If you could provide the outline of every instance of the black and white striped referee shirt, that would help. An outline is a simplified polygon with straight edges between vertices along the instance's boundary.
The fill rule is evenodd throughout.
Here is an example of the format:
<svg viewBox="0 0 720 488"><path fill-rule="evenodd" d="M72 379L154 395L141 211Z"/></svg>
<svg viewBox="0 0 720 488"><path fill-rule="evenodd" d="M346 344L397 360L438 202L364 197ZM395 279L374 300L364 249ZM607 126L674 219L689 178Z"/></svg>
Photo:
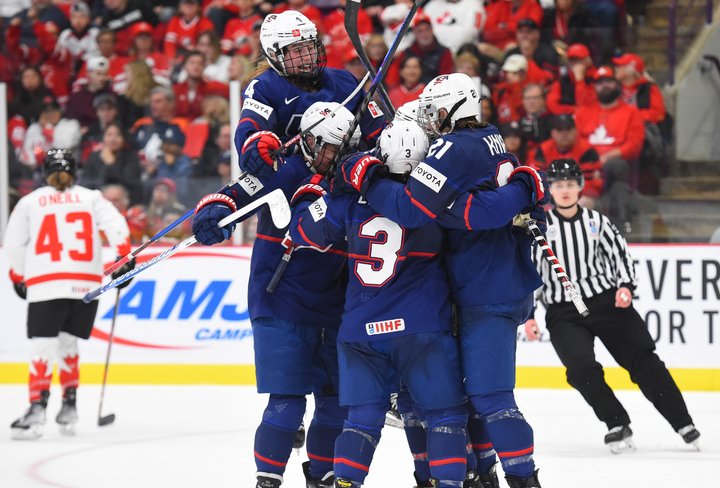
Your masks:
<svg viewBox="0 0 720 488"><path fill-rule="evenodd" d="M569 278L584 298L590 298L612 288L627 287L632 291L638 285L633 261L628 251L627 243L618 230L604 214L580 206L578 213L569 220L553 210L547 212L547 229L546 238ZM533 260L545 284L534 293L545 306L569 301L559 280L554 274L547 259L545 259L539 246L533 246Z"/></svg>

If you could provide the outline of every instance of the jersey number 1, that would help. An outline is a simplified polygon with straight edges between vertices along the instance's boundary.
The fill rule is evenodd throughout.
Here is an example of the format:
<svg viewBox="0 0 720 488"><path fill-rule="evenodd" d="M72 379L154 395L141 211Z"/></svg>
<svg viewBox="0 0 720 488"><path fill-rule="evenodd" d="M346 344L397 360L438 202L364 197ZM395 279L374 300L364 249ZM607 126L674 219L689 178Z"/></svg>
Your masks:
<svg viewBox="0 0 720 488"><path fill-rule="evenodd" d="M40 255L46 253L50 254L51 261L55 262L61 260L61 253L64 247L59 239L56 218L56 214L47 214L43 219L37 239L35 249L36 255ZM68 254L71 259L77 261L92 261L93 257L93 239L92 216L87 212L72 212L67 214L65 219L67 223L72 223L80 220L83 229L76 233L76 237L84 243L85 251L70 250Z"/></svg>

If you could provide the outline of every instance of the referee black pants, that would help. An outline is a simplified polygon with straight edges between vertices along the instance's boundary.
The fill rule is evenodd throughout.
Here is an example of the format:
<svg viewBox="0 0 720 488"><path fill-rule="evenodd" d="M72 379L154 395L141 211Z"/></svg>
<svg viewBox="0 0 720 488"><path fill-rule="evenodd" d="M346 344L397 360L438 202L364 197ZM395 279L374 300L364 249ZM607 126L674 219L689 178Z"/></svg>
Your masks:
<svg viewBox="0 0 720 488"><path fill-rule="evenodd" d="M593 347L595 337L599 337L616 362L630 373L631 380L638 385L645 396L676 431L692 422L681 393L664 364L655 353L655 345L642 318L632 306L624 309L615 307L615 288L585 301L591 314L583 318L571 303L550 305L547 310L546 321L552 344L565 367L568 383L579 391L594 411L597 417L607 425L608 429L631 423L628 414L606 382L602 365L596 361Z"/></svg>

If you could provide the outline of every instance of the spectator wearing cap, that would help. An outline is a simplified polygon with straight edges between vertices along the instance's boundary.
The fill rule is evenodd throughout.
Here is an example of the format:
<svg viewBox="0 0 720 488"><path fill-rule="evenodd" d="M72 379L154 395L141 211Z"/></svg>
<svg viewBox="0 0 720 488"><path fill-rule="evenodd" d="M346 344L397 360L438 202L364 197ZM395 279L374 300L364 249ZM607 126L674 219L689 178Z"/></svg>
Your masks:
<svg viewBox="0 0 720 488"><path fill-rule="evenodd" d="M51 90L62 107L66 103L69 93L70 77L72 69L72 57L67 49L57 43L59 31L55 21L49 21L44 23L39 20L39 9L33 6L26 13L26 18L30 23L34 37L37 42L29 44L21 40L21 17L17 17L12 20L5 32L5 48L10 56L20 60L27 66L37 66L42 74L44 85ZM34 43L38 47L32 47Z"/></svg>
<svg viewBox="0 0 720 488"><path fill-rule="evenodd" d="M434 33L439 43L450 49L452 53L456 53L461 45L470 42L474 42L482 31L486 18L483 3L479 0L431 0L423 8L426 15L430 18Z"/></svg>
<svg viewBox="0 0 720 488"><path fill-rule="evenodd" d="M538 24L532 18L525 18L518 21L516 33L517 46L507 52L506 57L516 54L521 54L528 60L530 77L533 79L542 75L542 80L533 80L540 83L545 87L549 86L558 76L560 58L556 50L549 44L540 41L540 32Z"/></svg>
<svg viewBox="0 0 720 488"><path fill-rule="evenodd" d="M336 9L326 15L324 22L325 32L323 39L327 54L327 67L342 69L344 60L347 59L348 54L354 49L344 26L345 10L346 0L338 0ZM362 43L364 43L374 30L370 16L360 7L357 18L357 29Z"/></svg>
<svg viewBox="0 0 720 488"><path fill-rule="evenodd" d="M83 131L87 131L88 127L97 122L94 106L94 100L97 96L109 92L109 80L108 73L109 63L107 59L101 56L95 56L88 59L86 63L86 68L88 83L81 86L79 90L73 92L70 96L65 112L65 117L78 120Z"/></svg>
<svg viewBox="0 0 720 488"><path fill-rule="evenodd" d="M105 93L99 95L94 98L93 105L95 112L96 120L83 135L81 142L81 153L80 162L84 164L92 152L99 151L101 148L104 132L108 125L118 119L118 101L114 94L110 93Z"/></svg>
<svg viewBox="0 0 720 488"><path fill-rule="evenodd" d="M106 27L116 33L116 50L119 55L127 56L131 47L133 38L136 35L132 28L136 23L145 22L150 24L152 28L158 26L160 22L158 17L152 8L150 2L144 2L141 0L103 0L108 12L102 17L101 26Z"/></svg>
<svg viewBox="0 0 720 488"><path fill-rule="evenodd" d="M169 213L175 213L182 216L186 211L184 206L177 201L176 194L176 186L172 179L166 178L159 178L153 182L150 204L146 214L146 228L149 235L155 235L167 226L162 224L164 216ZM187 231L190 227L188 221L183 226Z"/></svg>
<svg viewBox="0 0 720 488"><path fill-rule="evenodd" d="M599 198L602 193L603 185L603 167L599 160L599 156L595 148L582 138L578 134L573 115L567 114L562 114L553 117L551 124L551 138L541 143L534 156L527 164L546 171L550 163L556 159L571 158L579 164L585 176L585 186L583 193L589 197Z"/></svg>
<svg viewBox="0 0 720 488"><path fill-rule="evenodd" d="M229 99L229 89L227 84L214 81L205 81L203 78L204 62L204 58L202 54L196 51L187 54L184 64L184 69L187 74L187 79L183 83L175 84L173 88L176 100L176 115L180 117L186 118L190 121L202 115L202 105L204 98L212 94Z"/></svg>
<svg viewBox="0 0 720 488"><path fill-rule="evenodd" d="M96 41L100 52L100 56L105 57L108 61L108 76L111 81L111 88L114 93L119 94L124 92L126 88L126 81L123 74L124 66L129 60L129 57L119 56L115 51L115 33L109 29L104 28L99 31ZM86 61L78 73L77 77L72 86L73 91L79 90L82 85L88 83Z"/></svg>
<svg viewBox="0 0 720 488"><path fill-rule="evenodd" d="M532 83L525 86L522 93L522 101L524 116L519 120L520 126L523 132L523 137L527 141L529 149L535 149L543 142L550 138L551 122L553 117L550 111L546 108L544 90L539 84Z"/></svg>
<svg viewBox="0 0 720 488"><path fill-rule="evenodd" d="M523 111L522 102L522 92L525 86L531 82L528 78L528 63L525 57L520 54L516 54L508 57L503 64L502 69L504 73L506 80L496 86L496 90L493 95L493 100L497 108L499 121L502 124L520 119Z"/></svg>
<svg viewBox="0 0 720 488"><path fill-rule="evenodd" d="M118 118L124 127L133 127L135 123L146 115L150 101L150 94L152 89L158 86L148 65L142 59L135 59L124 65L124 79L127 80L125 92L118 96L119 113Z"/></svg>
<svg viewBox="0 0 720 488"><path fill-rule="evenodd" d="M423 14L418 14L414 20L413 31L415 38L415 42L405 51L400 55L394 63L399 68L405 57L415 56L420 60L422 69L421 83L426 84L439 75L450 74L454 72L454 63L452 55L449 49L438 42L433 34L432 25L429 18Z"/></svg>
<svg viewBox="0 0 720 488"><path fill-rule="evenodd" d="M173 65L176 59L189 51L195 51L199 37L204 31L214 30L213 22L202 16L200 0L180 0L178 7L178 14L169 21L163 45L163 50Z"/></svg>
<svg viewBox="0 0 720 488"><path fill-rule="evenodd" d="M21 11L13 20L19 19L21 28L20 41L22 44L31 48L42 48L39 42L40 40L37 35L36 28L33 24L37 21L41 24L53 23L51 30L58 33L70 27L70 24L64 12L54 4L53 0L31 0L29 8Z"/></svg>
<svg viewBox="0 0 720 488"><path fill-rule="evenodd" d="M631 231L630 222L635 209L631 196L632 192L638 188L639 169L638 162L645 138L645 128L643 120L637 108L624 103L620 98L623 89L609 67L602 67L597 70L594 89L599 103L592 105L582 106L577 109L575 119L579 135L596 149L603 165L607 200L610 205L610 217L618 222L624 232Z"/></svg>
<svg viewBox="0 0 720 488"><path fill-rule="evenodd" d="M110 122L103 132L102 145L99 150L91 153L84 165L79 184L91 189L99 189L108 184L120 184L127 188L130 198L130 204L133 205L142 202L141 168L139 159L136 151L128 146L124 129L116 122Z"/></svg>
<svg viewBox="0 0 720 488"><path fill-rule="evenodd" d="M517 25L521 19L528 18L534 20L537 25L541 25L543 21L543 9L536 0L500 0L487 6L486 11L487 18L482 35L482 40L491 46L481 46L481 50L487 54L497 58L499 53L515 46ZM495 47L494 51L488 47Z"/></svg>
<svg viewBox="0 0 720 488"><path fill-rule="evenodd" d="M58 45L64 46L70 53L75 61L77 67L76 72L79 70L82 61L86 61L90 58L96 56L100 56L100 51L97 42L97 37L100 31L99 28L91 24L91 14L90 9L87 3L80 1L72 5L70 9L70 28L63 30L60 34L58 40Z"/></svg>
<svg viewBox="0 0 720 488"><path fill-rule="evenodd" d="M163 53L157 50L155 44L153 27L148 22L140 22L133 25L131 29L133 36L130 52L132 56L128 59L141 59L148 65L156 82L161 85L170 87L171 83L170 79L171 73L170 63L167 56Z"/></svg>
<svg viewBox="0 0 720 488"><path fill-rule="evenodd" d="M134 125L131 132L134 136L133 145L141 154L141 164L152 164L161 157L161 148L162 142L161 137L169 127L177 127L183 131L188 125L187 119L174 117L175 107L175 94L172 89L158 85L150 91L150 116L139 119Z"/></svg>
<svg viewBox="0 0 720 488"><path fill-rule="evenodd" d="M418 99L426 85L420 82L422 74L422 68L419 58L412 56L408 56L403 59L400 65L400 77L401 81L400 85L390 91L389 96L392 103L395 107L399 107L408 102Z"/></svg>
<svg viewBox="0 0 720 488"><path fill-rule="evenodd" d="M523 136L523 132L517 120L500 125L498 129L504 141L508 152L509 152L516 156L521 165L525 165L527 162L530 155L527 144Z"/></svg>
<svg viewBox="0 0 720 488"><path fill-rule="evenodd" d="M594 31L596 27L596 23L589 8L581 0L555 0L553 7L544 9L542 29L542 41L550 45L555 41L560 41L567 46L578 43L588 46L592 45Z"/></svg>
<svg viewBox="0 0 720 488"><path fill-rule="evenodd" d="M254 5L253 0L237 0L236 3L239 9L238 15L228 21L225 27L221 41L221 46L224 53L229 54L233 54L250 55L252 51L252 46L248 39L252 35L253 27L258 21L262 21L263 17L258 14Z"/></svg>
<svg viewBox="0 0 720 488"><path fill-rule="evenodd" d="M589 49L584 44L574 44L569 47L567 52L568 60L568 65L557 81L553 83L547 97L548 108L555 114L573 114L578 106L589 105L597 103L597 97L594 90L594 85L596 70L593 64Z"/></svg>
<svg viewBox="0 0 720 488"><path fill-rule="evenodd" d="M193 165L189 157L183 153L183 148L185 144L185 134L176 126L170 126L160 135L162 142L161 148L162 154L158 161L154 172L154 176L159 179L170 179L176 184L176 194L179 201L185 205L191 205L194 203L189 200L189 180L193 173ZM153 170L147 169L148 174L153 175Z"/></svg>
<svg viewBox="0 0 720 488"><path fill-rule="evenodd" d="M81 135L79 123L75 120L62 118L61 108L57 102L53 100L44 104L37 121L29 126L25 135L21 156L21 162L33 169L42 164L46 153L50 148L75 150L79 144Z"/></svg>
<svg viewBox="0 0 720 488"><path fill-rule="evenodd" d="M293 10L301 13L314 23L318 31L319 35L323 35L325 31L324 26L324 22L321 11L316 7L311 5L305 0L286 0L288 1L277 4L271 13L279 14L288 10ZM271 2L275 4L277 2Z"/></svg>
<svg viewBox="0 0 720 488"><path fill-rule="evenodd" d="M613 59L615 66L615 76L622 86L621 100L626 103L637 107L644 121L657 124L665 120L666 114L662 93L657 85L644 76L645 67L642 58L634 54L628 53Z"/></svg>

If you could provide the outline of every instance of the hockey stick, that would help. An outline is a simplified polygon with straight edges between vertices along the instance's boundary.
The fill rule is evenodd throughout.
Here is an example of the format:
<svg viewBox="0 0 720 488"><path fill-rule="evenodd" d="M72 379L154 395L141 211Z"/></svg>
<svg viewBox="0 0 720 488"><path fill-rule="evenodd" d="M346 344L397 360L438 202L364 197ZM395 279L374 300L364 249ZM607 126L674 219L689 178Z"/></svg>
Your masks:
<svg viewBox="0 0 720 488"><path fill-rule="evenodd" d="M309 133L327 118L330 117L347 104L351 100L355 97L371 74L368 72L349 96L337 107L329 113L325 115L309 127L299 133L270 154L271 158L275 159L277 155L285 151L290 146L300 140L301 138Z"/></svg>
<svg viewBox="0 0 720 488"><path fill-rule="evenodd" d="M556 276L560 281L579 313L584 317L590 314L589 312L581 297L581 296L567 276L549 244L538 227L535 220L527 218L524 221L533 236L534 240L539 244L550 264L550 266Z"/></svg>
<svg viewBox="0 0 720 488"><path fill-rule="evenodd" d="M137 249L116 262L108 268L104 270L104 275L107 276L114 272L132 259L145 249L160 239L176 227L188 219L194 212L194 208L193 208L180 218L162 230L139 247ZM231 181L216 192L219 193L241 182L247 176L248 172L243 172L235 179Z"/></svg>
<svg viewBox="0 0 720 488"><path fill-rule="evenodd" d="M110 357L112 342L113 344L114 330L119 307L120 295L120 289L118 289L115 302L112 319L105 365L98 413L98 425L102 427L113 423L115 419L115 414L110 414L106 416L102 417L102 409L103 403Z"/></svg>
<svg viewBox="0 0 720 488"><path fill-rule="evenodd" d="M370 60L360 39L357 25L357 21L361 0L352 0L346 4L344 24L346 31L367 72L374 78L377 74ZM379 93L384 106L390 115L390 121L395 117L395 109L384 86L381 84L378 88Z"/></svg>
<svg viewBox="0 0 720 488"><path fill-rule="evenodd" d="M289 225L291 218L291 213L289 205L285 196L281 189L276 189L230 215L224 218L218 223L218 227L224 227L244 215L248 214L262 205L267 203L269 207L274 225L279 228L283 228ZM191 246L197 242L196 237L193 235L171 248L165 251L157 256L111 281L107 284L93 291L88 293L83 297L83 301L87 303L128 280L148 268Z"/></svg>

